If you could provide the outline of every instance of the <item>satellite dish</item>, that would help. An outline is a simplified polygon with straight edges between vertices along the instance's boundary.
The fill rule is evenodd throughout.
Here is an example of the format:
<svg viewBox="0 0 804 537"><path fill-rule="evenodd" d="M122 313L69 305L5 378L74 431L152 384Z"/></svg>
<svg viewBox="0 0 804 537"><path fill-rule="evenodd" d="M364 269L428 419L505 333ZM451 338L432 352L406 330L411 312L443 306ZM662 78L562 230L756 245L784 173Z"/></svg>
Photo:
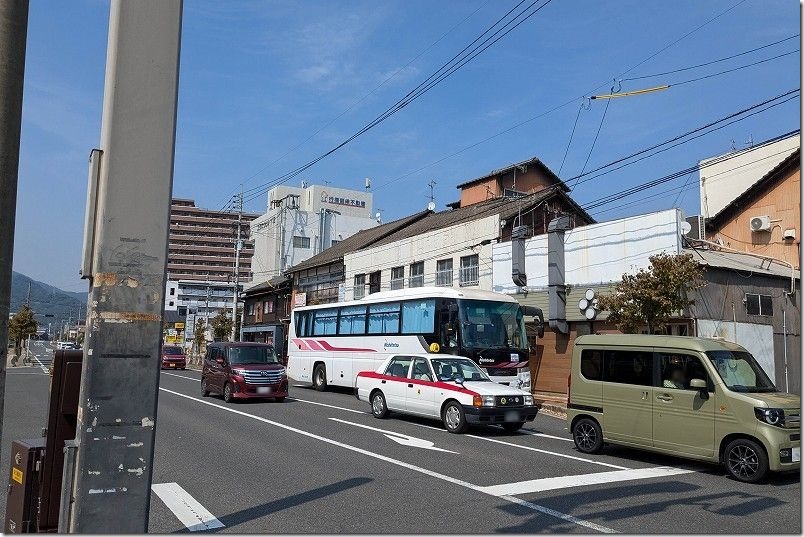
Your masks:
<svg viewBox="0 0 804 537"><path fill-rule="evenodd" d="M589 305L589 303L587 299L586 298L582 298L579 302L579 309L583 311L584 310L586 310Z"/></svg>
<svg viewBox="0 0 804 537"><path fill-rule="evenodd" d="M427 209L431 211L434 211L436 208L436 204L434 201L430 201L427 206Z"/></svg>
<svg viewBox="0 0 804 537"><path fill-rule="evenodd" d="M595 296L595 291L592 289L590 288L586 290L585 294L585 298L588 300L592 300Z"/></svg>
<svg viewBox="0 0 804 537"><path fill-rule="evenodd" d="M590 320L590 321L594 319L595 318L597 313L595 309L591 308L587 309L586 308L585 315L586 319Z"/></svg>
<svg viewBox="0 0 804 537"><path fill-rule="evenodd" d="M692 227L690 223L686 221L682 221L680 224L682 234L686 235L691 231Z"/></svg>

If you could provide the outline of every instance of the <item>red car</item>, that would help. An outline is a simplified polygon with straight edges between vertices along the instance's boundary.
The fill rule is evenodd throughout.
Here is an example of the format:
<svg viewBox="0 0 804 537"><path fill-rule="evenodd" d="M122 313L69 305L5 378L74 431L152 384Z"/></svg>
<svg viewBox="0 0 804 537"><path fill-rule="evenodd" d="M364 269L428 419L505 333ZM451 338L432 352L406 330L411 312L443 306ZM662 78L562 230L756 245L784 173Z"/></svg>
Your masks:
<svg viewBox="0 0 804 537"><path fill-rule="evenodd" d="M161 360L161 369L186 369L187 363L185 352L180 346L163 346Z"/></svg>
<svg viewBox="0 0 804 537"><path fill-rule="evenodd" d="M213 392L221 394L227 403L235 399L258 398L271 398L278 402L284 401L288 394L288 378L285 368L272 345L260 343L242 342L223 342L208 344L204 361L201 382L201 391L204 397Z"/></svg>

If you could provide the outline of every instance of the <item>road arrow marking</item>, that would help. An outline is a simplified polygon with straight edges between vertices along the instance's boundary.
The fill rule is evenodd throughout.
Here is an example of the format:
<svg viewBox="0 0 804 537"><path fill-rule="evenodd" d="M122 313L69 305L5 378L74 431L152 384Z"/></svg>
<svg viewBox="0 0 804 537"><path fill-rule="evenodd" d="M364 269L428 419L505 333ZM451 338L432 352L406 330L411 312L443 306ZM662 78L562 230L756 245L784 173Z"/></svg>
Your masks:
<svg viewBox="0 0 804 537"><path fill-rule="evenodd" d="M458 454L457 452L452 451L441 448L435 447L433 442L427 440L409 436L404 434L377 428L348 421L336 418L329 418L330 420L358 427L383 433L388 438L402 445L443 452Z"/></svg>

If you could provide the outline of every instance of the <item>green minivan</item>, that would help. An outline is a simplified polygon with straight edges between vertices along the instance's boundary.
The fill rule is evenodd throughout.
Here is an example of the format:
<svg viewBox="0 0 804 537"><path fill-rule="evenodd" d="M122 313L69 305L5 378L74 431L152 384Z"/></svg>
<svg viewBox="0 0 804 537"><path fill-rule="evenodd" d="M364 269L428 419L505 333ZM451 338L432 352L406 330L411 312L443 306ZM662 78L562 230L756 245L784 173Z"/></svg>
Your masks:
<svg viewBox="0 0 804 537"><path fill-rule="evenodd" d="M727 341L690 337L651 335L583 335L575 340L568 386L567 419L577 450L586 453L598 453L606 442L687 458L723 464L735 479L752 483L762 480L769 471L799 470L800 466L800 399L798 395L779 392L762 368L745 348Z"/></svg>

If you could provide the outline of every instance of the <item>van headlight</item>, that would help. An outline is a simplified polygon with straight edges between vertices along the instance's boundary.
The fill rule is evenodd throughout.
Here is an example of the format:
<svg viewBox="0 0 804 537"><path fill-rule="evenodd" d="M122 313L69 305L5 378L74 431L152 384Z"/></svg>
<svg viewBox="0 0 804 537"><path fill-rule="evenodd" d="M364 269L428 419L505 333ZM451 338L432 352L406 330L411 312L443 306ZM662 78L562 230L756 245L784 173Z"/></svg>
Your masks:
<svg viewBox="0 0 804 537"><path fill-rule="evenodd" d="M234 374L241 377L245 377L246 371L242 369L233 369L232 372Z"/></svg>
<svg viewBox="0 0 804 537"><path fill-rule="evenodd" d="M784 411L783 409L755 407L755 416L761 421L774 426L784 427L785 419Z"/></svg>
<svg viewBox="0 0 804 537"><path fill-rule="evenodd" d="M523 398L524 405L527 406L533 406L534 402L533 396L531 395L525 395Z"/></svg>

